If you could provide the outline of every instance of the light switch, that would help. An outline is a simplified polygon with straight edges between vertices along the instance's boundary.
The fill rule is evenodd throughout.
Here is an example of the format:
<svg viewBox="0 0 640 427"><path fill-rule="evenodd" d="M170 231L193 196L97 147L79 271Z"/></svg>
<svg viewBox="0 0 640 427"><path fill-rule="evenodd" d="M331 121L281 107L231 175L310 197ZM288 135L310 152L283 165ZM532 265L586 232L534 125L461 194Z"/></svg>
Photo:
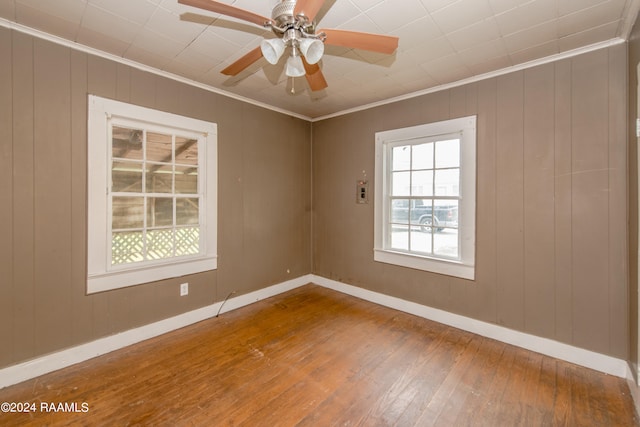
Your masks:
<svg viewBox="0 0 640 427"><path fill-rule="evenodd" d="M359 204L364 204L368 203L368 181L362 180L358 180L357 183L357 187L356 202Z"/></svg>

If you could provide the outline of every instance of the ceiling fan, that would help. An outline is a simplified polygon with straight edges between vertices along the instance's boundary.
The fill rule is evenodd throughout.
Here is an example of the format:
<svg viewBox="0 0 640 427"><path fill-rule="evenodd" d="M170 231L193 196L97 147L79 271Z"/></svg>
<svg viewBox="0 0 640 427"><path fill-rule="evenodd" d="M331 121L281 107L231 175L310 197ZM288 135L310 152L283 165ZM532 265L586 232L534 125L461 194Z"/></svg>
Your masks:
<svg viewBox="0 0 640 427"><path fill-rule="evenodd" d="M283 0L275 5L270 18L215 0L178 0L179 3L237 18L271 29L277 38L263 40L260 45L221 71L224 75L235 76L258 60L263 57L271 64L277 63L287 47L291 47L284 73L290 77L305 76L312 91L322 90L327 87L327 83L318 64L324 52L324 44L360 49L387 54L393 53L398 46L399 37L335 29L324 29L316 30L314 19L325 0Z"/></svg>

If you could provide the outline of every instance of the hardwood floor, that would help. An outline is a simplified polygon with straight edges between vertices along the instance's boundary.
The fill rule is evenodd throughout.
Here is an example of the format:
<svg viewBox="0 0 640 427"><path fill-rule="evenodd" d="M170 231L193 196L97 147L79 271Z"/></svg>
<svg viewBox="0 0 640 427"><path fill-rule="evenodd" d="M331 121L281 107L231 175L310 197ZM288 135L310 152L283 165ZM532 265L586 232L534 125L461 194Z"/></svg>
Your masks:
<svg viewBox="0 0 640 427"><path fill-rule="evenodd" d="M331 426L336 425L419 426L514 426L518 425L601 426L639 426L626 381L617 378L367 302L314 285L309 285L197 324L0 391L0 402L24 402L37 405L35 413L0 413L0 425L78 425ZM76 412L42 412L40 404L77 404Z"/></svg>

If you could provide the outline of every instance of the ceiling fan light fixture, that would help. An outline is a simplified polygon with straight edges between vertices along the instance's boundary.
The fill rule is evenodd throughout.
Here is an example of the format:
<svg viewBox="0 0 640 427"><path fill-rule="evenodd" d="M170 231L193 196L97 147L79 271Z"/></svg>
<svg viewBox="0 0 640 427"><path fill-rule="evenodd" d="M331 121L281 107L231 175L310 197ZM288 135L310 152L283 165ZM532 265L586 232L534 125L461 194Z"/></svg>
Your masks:
<svg viewBox="0 0 640 427"><path fill-rule="evenodd" d="M285 74L289 77L300 77L305 75L305 71L303 63L301 57L298 55L294 51L287 61L285 70Z"/></svg>
<svg viewBox="0 0 640 427"><path fill-rule="evenodd" d="M322 58L324 51L324 44L322 41L315 39L303 38L299 43L300 49L306 60L310 64L315 64Z"/></svg>
<svg viewBox="0 0 640 427"><path fill-rule="evenodd" d="M271 64L276 64L279 60L283 53L285 49L285 44L282 39L277 38L275 39L267 39L262 41L260 46L263 55L266 60Z"/></svg>
<svg viewBox="0 0 640 427"><path fill-rule="evenodd" d="M265 41L219 72L234 77L262 58L272 65L277 64L287 48L292 48L292 54L286 63L285 72L288 77L296 77L305 76L311 90L318 91L327 87L327 83L318 64L324 53L324 44L352 49L360 49L390 55L398 48L398 37L385 35L337 29L316 29L315 18L327 0L269 0L276 3L272 10L271 18L229 4L230 0L178 0L179 3L231 17L270 29L277 38Z"/></svg>

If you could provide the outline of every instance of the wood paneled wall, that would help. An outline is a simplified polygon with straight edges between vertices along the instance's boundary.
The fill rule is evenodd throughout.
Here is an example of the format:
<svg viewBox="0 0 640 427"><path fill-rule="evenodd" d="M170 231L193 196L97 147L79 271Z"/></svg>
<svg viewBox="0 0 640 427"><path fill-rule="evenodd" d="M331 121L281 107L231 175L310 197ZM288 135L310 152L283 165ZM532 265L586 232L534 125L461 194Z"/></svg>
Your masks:
<svg viewBox="0 0 640 427"><path fill-rule="evenodd" d="M242 294L309 273L311 266L310 235L310 123L209 92L17 32L0 27L0 133L0 368L198 308L224 299L231 291ZM86 197L87 97L88 93L218 123L219 176L218 271L86 296ZM179 297L179 283L190 282L189 296Z"/></svg>
<svg viewBox="0 0 640 427"><path fill-rule="evenodd" d="M404 101L313 123L313 182L314 200L313 237L315 274L423 304L624 359L628 358L627 237L627 73L627 47L623 44L568 59ZM476 278L475 282L373 262L373 203L362 205L355 204L355 181L366 177L374 185L374 132L474 114L478 117Z"/></svg>

